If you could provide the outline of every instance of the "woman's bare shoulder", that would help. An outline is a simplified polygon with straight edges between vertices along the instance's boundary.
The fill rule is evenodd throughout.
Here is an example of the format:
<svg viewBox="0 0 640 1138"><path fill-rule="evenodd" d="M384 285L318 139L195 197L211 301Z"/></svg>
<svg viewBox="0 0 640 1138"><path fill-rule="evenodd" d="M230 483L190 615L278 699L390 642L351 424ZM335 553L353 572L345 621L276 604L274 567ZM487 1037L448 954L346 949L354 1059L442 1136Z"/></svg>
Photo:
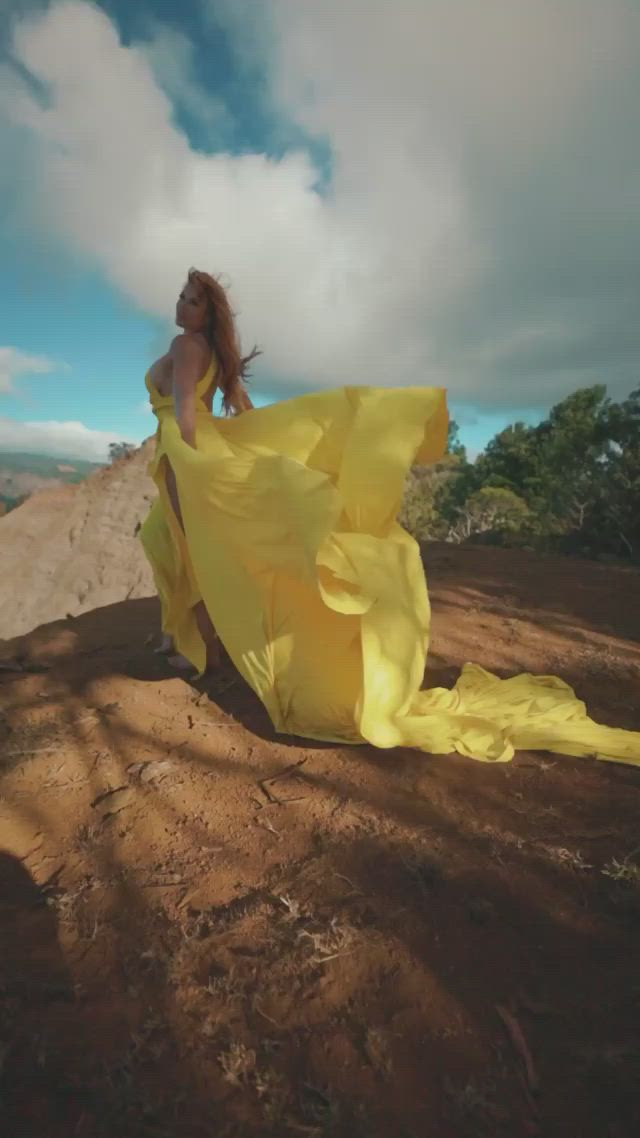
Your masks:
<svg viewBox="0 0 640 1138"><path fill-rule="evenodd" d="M211 350L204 338L196 333L184 332L174 337L171 343L169 354L175 374L177 374L176 370L192 377L197 381L202 373L207 369L211 356Z"/></svg>
<svg viewBox="0 0 640 1138"><path fill-rule="evenodd" d="M171 342L169 353L172 357L181 356L188 356L193 359L199 354L203 356L210 353L210 349L205 338L199 333L186 331L176 335Z"/></svg>

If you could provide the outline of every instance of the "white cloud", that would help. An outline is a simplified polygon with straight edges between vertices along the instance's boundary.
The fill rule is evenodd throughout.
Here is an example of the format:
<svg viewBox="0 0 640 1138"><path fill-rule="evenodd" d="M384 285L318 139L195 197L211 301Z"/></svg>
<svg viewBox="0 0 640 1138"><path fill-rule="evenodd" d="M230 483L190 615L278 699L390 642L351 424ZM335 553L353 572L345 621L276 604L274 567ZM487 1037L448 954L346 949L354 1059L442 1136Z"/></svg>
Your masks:
<svg viewBox="0 0 640 1138"><path fill-rule="evenodd" d="M269 371L288 386L349 383L450 383L457 401L511 405L557 397L581 383L604 378L618 394L632 386L640 345L636 307L640 281L640 171L636 141L636 109L640 102L640 11L626 0L569 0L553 5L534 0L397 0L393 5L355 0L215 0L216 20L227 9L241 67L264 76L275 108L330 145L334 177L325 197L316 188L318 173L306 152L289 152L282 158L195 152L175 124L172 101L206 116L185 36L155 25L146 43L125 49L105 12L76 0L59 0L42 13L17 22L14 51L19 63L49 90L43 102L16 70L5 68L0 80L15 178L20 180L23 213L93 262L131 299L153 314L169 314L186 269L191 263L228 276L245 343L260 342Z"/></svg>
<svg viewBox="0 0 640 1138"><path fill-rule="evenodd" d="M14 391L16 379L24 375L46 374L58 370L60 366L53 361L46 357L27 353L13 347L0 347L0 394L8 394Z"/></svg>
<svg viewBox="0 0 640 1138"><path fill-rule="evenodd" d="M232 133L233 124L228 111L222 100L214 97L194 76L194 47L189 38L182 32L164 25L153 17L147 20L147 38L138 45L151 66L155 80L159 86L171 99L173 106L185 112L202 127L212 144L224 140Z"/></svg>
<svg viewBox="0 0 640 1138"><path fill-rule="evenodd" d="M77 421L42 421L22 422L7 418L0 417L0 452L9 451L46 454L58 457L85 459L91 461L102 462L107 460L109 444L115 442L141 442L118 433L92 429Z"/></svg>
<svg viewBox="0 0 640 1138"><path fill-rule="evenodd" d="M637 107L640 103L640 8L627 0L567 0L553 4L532 0L402 0L391 5L365 0L275 0L263 6L247 0L203 0L217 21L226 10L228 25L241 42L240 63L266 71L275 104L309 132L331 143L335 169L333 195L336 205L353 199L374 248L387 253L387 268L378 281L378 323L389 342L414 343L418 378L447 382L458 397L480 403L545 404L583 383L609 381L611 393L624 394L637 380L640 327L635 315L640 284L640 152L637 145ZM373 311L371 281L363 299ZM428 240L434 220L437 238Z"/></svg>

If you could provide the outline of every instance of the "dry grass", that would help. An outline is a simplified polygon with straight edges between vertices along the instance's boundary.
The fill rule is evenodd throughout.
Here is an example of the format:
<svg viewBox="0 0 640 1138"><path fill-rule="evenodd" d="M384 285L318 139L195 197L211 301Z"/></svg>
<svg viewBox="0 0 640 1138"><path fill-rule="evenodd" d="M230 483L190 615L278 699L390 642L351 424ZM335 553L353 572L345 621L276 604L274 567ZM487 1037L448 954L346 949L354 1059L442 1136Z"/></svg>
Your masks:
<svg viewBox="0 0 640 1138"><path fill-rule="evenodd" d="M228 1050L218 1055L218 1062L222 1070L225 1081L236 1087L247 1086L255 1072L256 1064L256 1054L254 1050L247 1048L242 1042L233 1042Z"/></svg>
<svg viewBox="0 0 640 1138"><path fill-rule="evenodd" d="M313 950L312 962L318 964L325 964L335 959L355 952L356 934L354 929L347 925L339 925L338 920L335 916L330 922L328 928L314 932L303 930L298 934L300 939L304 938L310 940Z"/></svg>
<svg viewBox="0 0 640 1138"><path fill-rule="evenodd" d="M560 866L575 871L586 871L594 868L592 865L586 862L582 854L578 851L573 851L563 847L544 846L544 850L551 861Z"/></svg>
<svg viewBox="0 0 640 1138"><path fill-rule="evenodd" d="M627 857L620 860L616 858L611 859L602 869L602 874L617 882L623 882L640 888L640 866L630 860L631 854Z"/></svg>

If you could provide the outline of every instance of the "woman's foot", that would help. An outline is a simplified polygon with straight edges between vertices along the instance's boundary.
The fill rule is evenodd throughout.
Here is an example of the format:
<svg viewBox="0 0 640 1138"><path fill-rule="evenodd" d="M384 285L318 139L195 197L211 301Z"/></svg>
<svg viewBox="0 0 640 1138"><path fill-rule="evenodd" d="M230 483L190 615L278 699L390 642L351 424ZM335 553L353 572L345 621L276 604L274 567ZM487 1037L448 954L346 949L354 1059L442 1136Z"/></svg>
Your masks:
<svg viewBox="0 0 640 1138"><path fill-rule="evenodd" d="M175 652L175 645L172 637L166 634L163 634L161 643L153 650L155 654L168 656Z"/></svg>
<svg viewBox="0 0 640 1138"><path fill-rule="evenodd" d="M194 664L180 653L176 653L167 656L167 660L171 667L183 672L191 671L195 671Z"/></svg>

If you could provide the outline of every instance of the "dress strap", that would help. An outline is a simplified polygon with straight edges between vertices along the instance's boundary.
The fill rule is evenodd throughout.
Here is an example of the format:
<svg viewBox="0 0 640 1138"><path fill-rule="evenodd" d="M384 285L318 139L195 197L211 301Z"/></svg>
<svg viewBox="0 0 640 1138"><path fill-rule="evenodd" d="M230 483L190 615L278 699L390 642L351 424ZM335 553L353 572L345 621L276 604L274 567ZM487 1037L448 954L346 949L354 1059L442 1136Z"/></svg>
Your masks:
<svg viewBox="0 0 640 1138"><path fill-rule="evenodd" d="M212 352L210 363L205 373L196 385L196 393L201 399L211 385L215 373L217 369L217 360L214 352Z"/></svg>

